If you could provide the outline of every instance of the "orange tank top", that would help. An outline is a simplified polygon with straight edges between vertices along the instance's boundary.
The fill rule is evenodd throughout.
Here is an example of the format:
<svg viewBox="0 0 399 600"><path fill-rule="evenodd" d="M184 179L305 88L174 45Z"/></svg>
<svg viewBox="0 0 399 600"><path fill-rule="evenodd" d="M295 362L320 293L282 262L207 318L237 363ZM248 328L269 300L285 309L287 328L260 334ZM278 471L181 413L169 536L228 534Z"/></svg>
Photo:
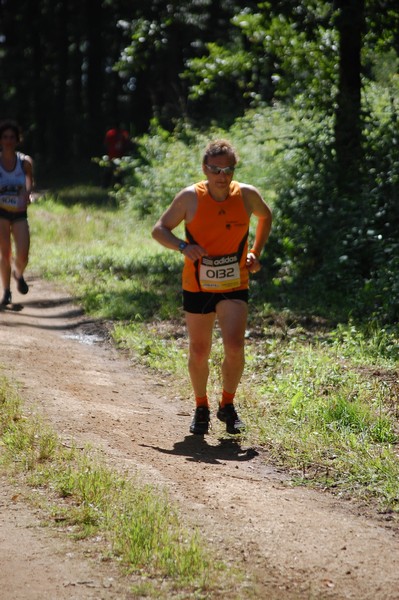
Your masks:
<svg viewBox="0 0 399 600"><path fill-rule="evenodd" d="M193 220L185 226L187 243L198 243L207 250L207 256L194 263L186 257L182 276L182 286L185 291L196 292L201 291L219 293L244 289L248 289L249 281L248 271L245 265L247 256L249 224L250 218L245 207L239 183L235 181L231 182L229 196L222 202L215 201L209 194L206 181L202 181L194 185L197 197L197 209Z"/></svg>

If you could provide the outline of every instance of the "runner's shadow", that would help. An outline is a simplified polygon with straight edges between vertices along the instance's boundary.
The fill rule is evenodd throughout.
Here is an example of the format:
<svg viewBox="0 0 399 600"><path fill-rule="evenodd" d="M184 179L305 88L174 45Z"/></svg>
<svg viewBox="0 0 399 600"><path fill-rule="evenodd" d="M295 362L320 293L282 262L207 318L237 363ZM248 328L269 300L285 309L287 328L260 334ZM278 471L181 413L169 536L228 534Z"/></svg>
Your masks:
<svg viewBox="0 0 399 600"><path fill-rule="evenodd" d="M253 448L242 448L240 444L237 440L229 439L219 439L219 444L215 446L209 445L203 436L189 435L184 438L184 440L175 443L172 449L168 449L150 445L140 444L144 447L149 447L161 453L186 457L188 461L197 462L202 462L212 464L221 464L225 461L236 461L241 462L251 460L258 456L258 452Z"/></svg>
<svg viewBox="0 0 399 600"><path fill-rule="evenodd" d="M82 299L78 297L61 297L63 298L45 299L46 298L41 299L31 300L31 299L24 301L24 306L35 308L48 309L59 307L71 304L77 303ZM83 309L79 310L83 313Z"/></svg>
<svg viewBox="0 0 399 600"><path fill-rule="evenodd" d="M22 304L17 303L13 303L6 306L1 306L0 309L1 311L5 311L18 312L22 311L24 307Z"/></svg>

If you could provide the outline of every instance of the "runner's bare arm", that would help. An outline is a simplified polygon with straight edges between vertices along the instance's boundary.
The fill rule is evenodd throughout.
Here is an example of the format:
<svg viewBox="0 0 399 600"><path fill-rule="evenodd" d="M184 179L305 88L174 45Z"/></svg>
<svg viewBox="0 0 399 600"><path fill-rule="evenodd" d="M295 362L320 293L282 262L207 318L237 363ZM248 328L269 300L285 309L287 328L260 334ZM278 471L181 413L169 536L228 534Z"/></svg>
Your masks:
<svg viewBox="0 0 399 600"><path fill-rule="evenodd" d="M169 207L161 216L153 228L152 233L152 237L162 245L173 250L181 250L179 246L183 241L172 232L182 221L188 221L192 218L196 201L196 196L193 188L186 188L177 194ZM207 254L205 249L198 245L188 244L183 251L184 255L194 261Z"/></svg>
<svg viewBox="0 0 399 600"><path fill-rule="evenodd" d="M34 186L33 173L33 161L31 157L25 154L23 163L23 167L25 175L25 185L26 191L27 201L30 202L30 195L32 191Z"/></svg>
<svg viewBox="0 0 399 600"><path fill-rule="evenodd" d="M258 259L266 242L270 234L272 222L272 214L271 210L262 197L258 190L254 186L248 185L243 185L242 190L245 203L248 211L258 219L255 232L255 238L249 253ZM249 262L251 263L255 262L252 257Z"/></svg>

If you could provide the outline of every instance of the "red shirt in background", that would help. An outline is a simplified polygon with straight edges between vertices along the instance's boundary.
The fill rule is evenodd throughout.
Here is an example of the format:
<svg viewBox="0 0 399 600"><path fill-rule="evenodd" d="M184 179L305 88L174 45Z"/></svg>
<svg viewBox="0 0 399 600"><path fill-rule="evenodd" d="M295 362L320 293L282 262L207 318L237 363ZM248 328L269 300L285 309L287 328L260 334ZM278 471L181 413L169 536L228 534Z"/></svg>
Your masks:
<svg viewBox="0 0 399 600"><path fill-rule="evenodd" d="M127 150L129 146L129 135L127 131L122 129L114 128L107 131L105 137L104 143L106 148L107 154L110 159L119 158L125 155Z"/></svg>

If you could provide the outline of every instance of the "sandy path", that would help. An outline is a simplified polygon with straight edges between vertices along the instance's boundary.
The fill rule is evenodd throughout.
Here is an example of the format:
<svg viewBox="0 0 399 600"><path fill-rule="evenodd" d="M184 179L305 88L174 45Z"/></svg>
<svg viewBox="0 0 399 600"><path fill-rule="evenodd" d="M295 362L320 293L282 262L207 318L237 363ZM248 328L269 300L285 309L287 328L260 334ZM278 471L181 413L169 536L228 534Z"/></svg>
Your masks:
<svg viewBox="0 0 399 600"><path fill-rule="evenodd" d="M154 381L150 374L135 367L107 343L96 338L97 328L64 293L39 280L30 279L31 291L25 298L14 293L15 300L22 302L21 310L0 311L0 364L6 374L21 382L22 395L28 405L37 405L63 439L75 439L82 444L89 442L102 449L108 460L120 468L138 470L148 482L166 485L187 520L201 526L204 535L232 566L236 563L248 573L247 587L240 589L237 597L273 600L314 599L399 600L399 540L397 527L391 522L363 515L355 503L340 501L328 495L290 486L285 476L268 466L264 455L236 441L220 440L221 429L217 422L206 440L187 434L192 408L190 400L178 397L170 380ZM127 598L126 582L95 556L76 558L79 553L76 543L72 551L65 535L38 528L39 518L14 497L16 492L4 484L0 497L0 585L2 600L49 597L54 599Z"/></svg>

